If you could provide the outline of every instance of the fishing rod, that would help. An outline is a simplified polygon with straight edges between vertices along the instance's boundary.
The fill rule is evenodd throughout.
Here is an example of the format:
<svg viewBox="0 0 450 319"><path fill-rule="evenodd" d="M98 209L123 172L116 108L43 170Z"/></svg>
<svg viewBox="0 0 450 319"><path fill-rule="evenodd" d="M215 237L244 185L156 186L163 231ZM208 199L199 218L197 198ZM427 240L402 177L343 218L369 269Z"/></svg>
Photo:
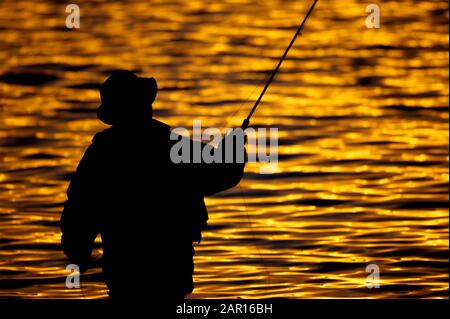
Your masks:
<svg viewBox="0 0 450 319"><path fill-rule="evenodd" d="M264 87L260 95L247 117L243 122L241 128L244 130L249 126L251 117L257 108L268 88L272 82L275 76L279 70L289 51L293 45L298 36L301 35L301 32L308 18L312 12L318 0L314 0L313 4L311 6L302 22L298 28L294 36L285 51L277 65Z"/></svg>

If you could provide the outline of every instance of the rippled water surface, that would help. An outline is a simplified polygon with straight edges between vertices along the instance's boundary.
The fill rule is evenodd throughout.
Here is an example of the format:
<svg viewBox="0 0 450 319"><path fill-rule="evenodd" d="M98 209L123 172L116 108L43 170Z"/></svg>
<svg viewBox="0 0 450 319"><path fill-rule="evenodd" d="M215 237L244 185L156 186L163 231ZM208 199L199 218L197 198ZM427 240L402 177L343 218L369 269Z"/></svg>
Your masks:
<svg viewBox="0 0 450 319"><path fill-rule="evenodd" d="M255 126L279 127L279 170L273 175L261 175L257 164L249 164L240 187L207 199L210 216L210 227L197 249L195 281L194 297L241 298L285 297L302 298L335 298L448 297L448 3L444 1L381 1L381 29L365 28L365 2L320 0L315 11L252 120ZM92 269L84 279L82 291L65 289L64 281L66 260L59 247L58 222L69 178L95 132L105 128L96 118L95 109L99 103L98 86L114 68L128 68L146 76L156 76L161 89L154 107L157 118L173 126L191 127L193 119L201 119L204 126L239 125L308 8L310 1L253 0L163 1L80 1L81 29L66 30L64 1L40 1L2 0L0 8L0 297L42 298L105 297L105 287L98 279L99 269ZM373 263L381 268L381 288L365 288L366 266Z"/></svg>

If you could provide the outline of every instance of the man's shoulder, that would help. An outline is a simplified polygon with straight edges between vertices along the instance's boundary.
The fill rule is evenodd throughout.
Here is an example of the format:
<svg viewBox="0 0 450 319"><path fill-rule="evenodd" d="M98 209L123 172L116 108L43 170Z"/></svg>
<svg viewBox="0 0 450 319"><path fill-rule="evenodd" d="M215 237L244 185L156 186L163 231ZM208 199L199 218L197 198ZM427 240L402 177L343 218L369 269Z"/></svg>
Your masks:
<svg viewBox="0 0 450 319"><path fill-rule="evenodd" d="M152 119L152 126L157 129L165 131L170 131L171 129L171 127L167 124L162 122L155 119Z"/></svg>
<svg viewBox="0 0 450 319"><path fill-rule="evenodd" d="M127 141L131 142L134 140L139 140L142 138L149 138L159 140L168 140L170 135L171 130L170 126L158 120L152 119L149 126L135 127L131 127L127 128L121 127L121 128L112 126L99 132L95 134L92 140L92 146L107 146L115 143L119 141Z"/></svg>
<svg viewBox="0 0 450 319"><path fill-rule="evenodd" d="M106 143L111 139L113 135L113 131L112 127L111 127L95 134L92 140L92 144L97 145L101 145Z"/></svg>

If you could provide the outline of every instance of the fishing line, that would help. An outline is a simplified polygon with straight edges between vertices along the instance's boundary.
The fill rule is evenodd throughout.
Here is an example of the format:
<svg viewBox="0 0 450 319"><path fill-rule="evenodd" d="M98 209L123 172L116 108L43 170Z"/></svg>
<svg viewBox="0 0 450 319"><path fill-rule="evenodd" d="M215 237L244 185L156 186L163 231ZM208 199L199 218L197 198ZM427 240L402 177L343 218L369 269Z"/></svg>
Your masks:
<svg viewBox="0 0 450 319"><path fill-rule="evenodd" d="M252 90L251 92L245 101L240 104L237 110L233 111L231 115L227 116L225 121L226 121L225 125L221 127L227 128L229 126L228 125L235 116L242 108L245 105L250 101L257 88L263 83L266 83L269 78L270 74L272 74L275 69L278 62L275 62L272 67L270 73L269 73L262 79L258 81L258 83L254 85Z"/></svg>
<svg viewBox="0 0 450 319"><path fill-rule="evenodd" d="M249 226L250 226L250 231L253 242L256 243L256 237L253 224L251 221L249 213L247 207L246 200L243 189L242 188L240 184L239 183L238 187L240 191L244 206L244 210L246 214ZM262 264L266 279L266 285L267 289L269 287L270 279L270 273L262 255L258 245L254 244L255 248L256 248L260 263Z"/></svg>
<svg viewBox="0 0 450 319"><path fill-rule="evenodd" d="M288 46L280 59L274 68L273 68L269 78L266 83L262 91L248 115L244 120L241 126L241 128L245 130L250 124L250 120L253 114L256 110L270 85L274 79L287 55L295 42L295 41L300 34L308 18L309 17L318 1L319 0L315 0L310 7ZM246 214L250 228L250 232L253 240L256 244L256 236L254 230L254 228L249 215L245 198L243 189L239 184L239 190L240 190L243 201L244 210ZM259 249L258 245L254 244L258 254L265 273L267 287L269 286L270 274ZM249 101L256 87L256 85L246 102L241 104L239 108L231 116L232 119L238 112L242 107L245 104ZM227 126L231 119L228 119L226 124Z"/></svg>
<svg viewBox="0 0 450 319"><path fill-rule="evenodd" d="M247 117L243 122L241 127L244 129L248 127L250 123L250 120L253 114L256 110L270 85L273 81L276 75L280 69L282 64L286 58L290 50L294 44L298 36L303 34L301 32L306 22L313 10L318 1L319 0L314 0L308 11L305 16L300 25L297 29L293 37L288 46L274 68L273 68L269 78L266 83L262 91L251 110ZM243 104L248 102L255 89L254 87L249 98L243 103L239 107L231 116L233 118L236 113L242 108ZM227 125L230 119L229 119L226 124Z"/></svg>

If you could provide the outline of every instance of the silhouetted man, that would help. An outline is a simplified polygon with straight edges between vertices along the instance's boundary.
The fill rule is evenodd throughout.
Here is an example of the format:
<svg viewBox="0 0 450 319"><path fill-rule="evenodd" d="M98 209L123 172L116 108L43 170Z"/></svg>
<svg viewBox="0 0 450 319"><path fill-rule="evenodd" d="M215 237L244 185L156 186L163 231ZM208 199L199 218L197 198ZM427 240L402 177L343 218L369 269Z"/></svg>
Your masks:
<svg viewBox="0 0 450 319"><path fill-rule="evenodd" d="M204 197L230 188L238 184L243 175L244 163L218 164L175 164L171 161L170 150L176 141L170 139L170 127L152 118L152 104L156 97L157 87L155 79L138 77L128 71L117 71L112 74L101 87L100 91L102 103L97 114L100 120L113 126L96 134L79 164L67 191L68 199L65 203L61 219L62 245L67 256L84 271L89 265L93 243L97 235L101 235L103 251L102 260L104 279L114 299L141 296L174 299L180 299L193 290L193 243L201 240L201 231L205 229L208 217ZM190 144L199 143L189 140Z"/></svg>

